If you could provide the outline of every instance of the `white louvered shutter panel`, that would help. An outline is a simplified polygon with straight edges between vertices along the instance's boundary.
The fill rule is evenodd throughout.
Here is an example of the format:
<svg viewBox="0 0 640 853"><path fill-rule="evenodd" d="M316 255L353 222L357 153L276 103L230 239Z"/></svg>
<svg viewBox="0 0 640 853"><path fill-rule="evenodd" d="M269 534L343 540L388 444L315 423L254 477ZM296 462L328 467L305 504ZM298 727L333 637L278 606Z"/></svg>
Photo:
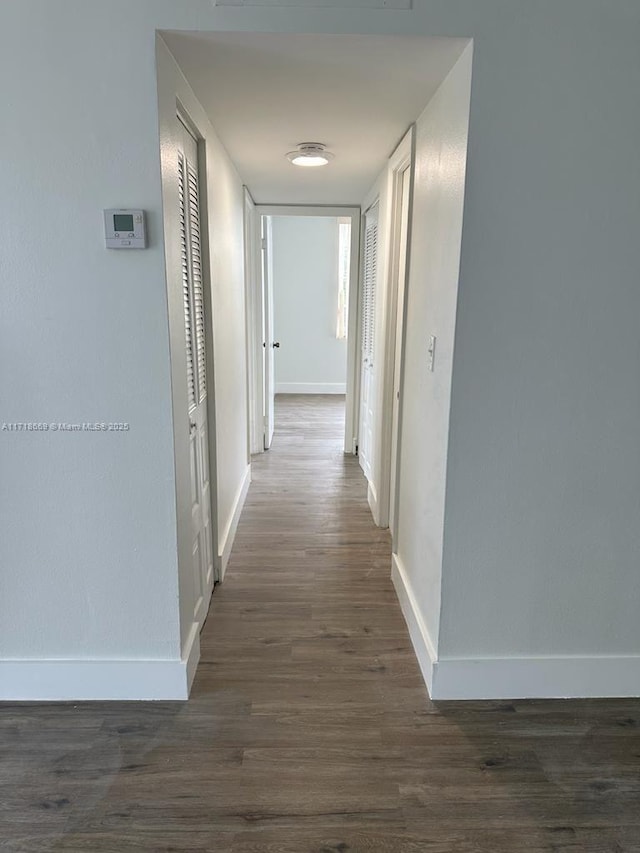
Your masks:
<svg viewBox="0 0 640 853"><path fill-rule="evenodd" d="M193 284L193 314L196 364L197 368L197 381L198 403L205 399L207 391L206 370L204 292L203 281L201 235L200 206L198 174L192 165L187 163L188 185L189 219L189 229Z"/></svg>
<svg viewBox="0 0 640 853"><path fill-rule="evenodd" d="M362 352L363 360L369 365L373 365L375 330L375 314L376 292L378 232L378 202L366 213L365 226L365 247L363 293L362 320Z"/></svg>
<svg viewBox="0 0 640 853"><path fill-rule="evenodd" d="M189 272L189 254L188 249L185 175L186 169L185 159L180 152L178 166L179 170L178 175L179 207L181 251L181 266L185 330L187 370L187 383L189 411L196 406L196 385L194 351L194 328L190 295Z"/></svg>

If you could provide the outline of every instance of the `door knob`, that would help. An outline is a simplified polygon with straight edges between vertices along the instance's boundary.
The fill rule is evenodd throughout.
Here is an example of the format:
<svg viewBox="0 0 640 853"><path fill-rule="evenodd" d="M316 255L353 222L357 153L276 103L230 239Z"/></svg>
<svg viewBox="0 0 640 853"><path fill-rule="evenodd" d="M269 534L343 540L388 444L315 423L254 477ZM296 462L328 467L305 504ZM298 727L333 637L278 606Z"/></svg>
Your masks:
<svg viewBox="0 0 640 853"><path fill-rule="evenodd" d="M280 348L280 342L275 342L271 345L275 348Z"/></svg>

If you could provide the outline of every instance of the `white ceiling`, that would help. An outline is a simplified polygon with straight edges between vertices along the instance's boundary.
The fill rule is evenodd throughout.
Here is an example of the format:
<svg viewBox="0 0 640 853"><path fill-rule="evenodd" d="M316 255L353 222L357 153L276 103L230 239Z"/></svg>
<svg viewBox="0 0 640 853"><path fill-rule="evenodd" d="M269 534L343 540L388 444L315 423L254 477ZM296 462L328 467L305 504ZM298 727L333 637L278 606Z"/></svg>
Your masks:
<svg viewBox="0 0 640 853"><path fill-rule="evenodd" d="M231 33L169 33L162 35L190 83L247 186L258 203L321 204L360 204L408 127L418 117L467 44L466 40L396 36ZM329 166L307 170L290 164L284 155L304 141L325 143L336 156Z"/></svg>

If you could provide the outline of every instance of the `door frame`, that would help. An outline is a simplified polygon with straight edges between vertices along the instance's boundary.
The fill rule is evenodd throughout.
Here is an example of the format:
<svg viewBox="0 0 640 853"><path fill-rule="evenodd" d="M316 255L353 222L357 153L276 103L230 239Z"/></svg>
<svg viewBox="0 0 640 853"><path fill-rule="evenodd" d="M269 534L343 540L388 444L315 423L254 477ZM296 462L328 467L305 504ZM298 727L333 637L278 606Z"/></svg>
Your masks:
<svg viewBox="0 0 640 853"><path fill-rule="evenodd" d="M347 379L344 448L346 454L354 455L356 451L358 423L358 372L359 368L358 345L358 328L360 283L361 208L354 206L303 205L273 204L255 204L252 214L253 219L252 230L255 235L260 235L260 225L262 216L296 216L349 218L351 222L351 257L349 291L349 315L347 341ZM250 383L249 394L255 415L261 405L261 415L264 425L264 391L265 371L262 332L264 320L264 311L262 293L262 276L255 271L248 286L248 312L252 318L253 344L249 350L254 362L250 370ZM260 429L258 424L257 433L251 435L252 453L260 452L264 426ZM262 242L257 239L251 268L257 272L260 268L259 257Z"/></svg>
<svg viewBox="0 0 640 853"><path fill-rule="evenodd" d="M246 185L244 192L245 283L247 364L248 373L247 400L249 433L248 438L248 465L251 455L264 452L264 384L260 377L264 369L264 349L262 345L262 324L260 258L260 218L257 213L256 205Z"/></svg>
<svg viewBox="0 0 640 853"><path fill-rule="evenodd" d="M388 166L388 177L391 185L390 212L389 254L388 258L384 334L384 350L381 403L381 437L380 472L378 502L378 525L387 528L392 515L397 530L398 510L399 474L406 333L407 289L409 280L412 228L412 219L415 173L415 123L409 129L390 158ZM403 172L410 168L409 201L406 242L406 260L404 276L400 282L400 260L403 182ZM393 432L396 354L400 357L399 374L399 388L400 400L395 447L393 440ZM391 495L391 479L395 472L395 494ZM402 315L398 316L399 295L402 295ZM397 347L398 333L401 337ZM394 505L391 513L391 501Z"/></svg>
<svg viewBox="0 0 640 853"><path fill-rule="evenodd" d="M258 221L260 232L260 244L261 258L260 269L262 318L263 324L262 330L263 376L263 405L264 409L263 428L263 450L270 450L275 430L275 360L274 321L273 258L272 217L260 215Z"/></svg>

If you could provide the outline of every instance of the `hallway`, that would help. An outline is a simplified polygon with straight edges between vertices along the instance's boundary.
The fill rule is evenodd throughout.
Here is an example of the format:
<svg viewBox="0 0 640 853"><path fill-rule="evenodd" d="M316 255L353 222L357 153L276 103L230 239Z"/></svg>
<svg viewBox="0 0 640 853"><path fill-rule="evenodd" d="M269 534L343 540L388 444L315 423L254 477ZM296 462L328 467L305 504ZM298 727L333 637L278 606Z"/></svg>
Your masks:
<svg viewBox="0 0 640 853"><path fill-rule="evenodd" d="M49 851L267 853L536 853L543 851L609 853L640 850L640 781L637 774L640 732L637 700L546 702L429 703L389 577L389 535L372 524L358 461L342 454L342 401L338 398L280 398L277 405L277 430L272 450L254 460L254 478L224 585L215 592L210 616L202 635L202 657L189 703L109 703L0 706L0 851Z"/></svg>

